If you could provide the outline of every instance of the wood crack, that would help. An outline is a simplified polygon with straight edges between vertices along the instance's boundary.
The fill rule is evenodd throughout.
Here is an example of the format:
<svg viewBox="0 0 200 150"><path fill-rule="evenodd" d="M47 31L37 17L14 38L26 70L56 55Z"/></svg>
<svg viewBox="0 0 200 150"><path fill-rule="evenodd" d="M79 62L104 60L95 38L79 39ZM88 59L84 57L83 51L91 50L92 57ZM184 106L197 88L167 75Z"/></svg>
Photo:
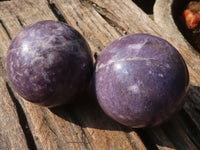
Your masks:
<svg viewBox="0 0 200 150"><path fill-rule="evenodd" d="M121 35L126 35L127 33L126 29L125 29L117 23L117 19L118 20L117 17L115 16L111 13L105 8L100 7L99 5L89 0L80 0L83 2L81 3L86 3L86 2L90 4L103 19L109 24L113 27L114 27L117 32ZM116 18L116 19L114 19L112 18Z"/></svg>
<svg viewBox="0 0 200 150"><path fill-rule="evenodd" d="M10 96L11 96L11 98L16 107L17 112L19 120L19 122L21 126L23 131L26 138L26 141L29 149L32 150L37 150L36 144L35 144L33 136L30 129L29 128L29 127L25 113L23 110L23 109L19 102L15 96L12 90L8 84L7 82L6 85L6 86Z"/></svg>
<svg viewBox="0 0 200 150"><path fill-rule="evenodd" d="M67 22L64 17L61 13L60 11L56 6L51 0L47 0L48 2L48 4L49 8L50 8L57 19L62 22L67 23Z"/></svg>
<svg viewBox="0 0 200 150"><path fill-rule="evenodd" d="M12 40L12 38L10 34L3 21L1 20L0 19L0 23L4 29L10 40Z"/></svg>
<svg viewBox="0 0 200 150"><path fill-rule="evenodd" d="M20 26L24 28L24 25L19 17L20 16L16 16L17 19L20 25Z"/></svg>

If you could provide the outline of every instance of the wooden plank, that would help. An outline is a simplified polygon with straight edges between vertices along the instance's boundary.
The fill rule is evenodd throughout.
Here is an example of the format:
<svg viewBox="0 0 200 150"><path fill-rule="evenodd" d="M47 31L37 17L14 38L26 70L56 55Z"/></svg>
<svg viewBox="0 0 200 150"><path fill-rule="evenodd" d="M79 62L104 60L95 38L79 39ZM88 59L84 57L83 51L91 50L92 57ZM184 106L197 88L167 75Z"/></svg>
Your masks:
<svg viewBox="0 0 200 150"><path fill-rule="evenodd" d="M32 135L37 149L122 149L146 149L152 146L158 149L171 149L180 147L178 146L170 139L171 135L166 133L164 129L152 130L152 136L142 135L143 133L133 129L120 125L109 118L104 114L95 101L95 97L91 96L92 91L89 91L80 101L84 102L60 107L54 109L50 109L38 106L25 101L15 93L15 95L25 113L31 133ZM64 20L82 33L89 43L92 49L93 54L98 53L108 44L115 39L125 34L142 32L159 36L169 40L173 45L177 47L180 52L184 57L189 68L192 85L200 86L199 75L200 70L199 65L200 61L197 55L193 51L189 51L179 42L175 42L175 38L167 34L162 34L163 30L156 24L142 11L131 1L109 0L100 1L96 0L52 0L50 6L55 5L59 10L64 18ZM20 30L25 26L40 20L57 20L56 16L49 7L48 1L44 0L37 0L33 1L29 0L17 0L0 3L0 20L2 20L3 25L1 24L0 32L5 35L5 39L0 41L1 45L4 45L5 48L0 49L3 52L1 56L3 64L4 61L6 50L10 41L9 37L13 38L19 30ZM195 144L190 139L185 131L178 129L177 133L182 144L190 148L196 148ZM172 126L172 128L167 128L167 132L172 132L180 127L180 123ZM146 142L151 139L156 143L150 143ZM155 141L160 141L162 145L160 145ZM0 34L0 39L4 38ZM4 67L2 67L3 72L5 72ZM192 89L189 90L199 93ZM2 42L6 40L6 44ZM157 137L161 134L162 137Z"/></svg>

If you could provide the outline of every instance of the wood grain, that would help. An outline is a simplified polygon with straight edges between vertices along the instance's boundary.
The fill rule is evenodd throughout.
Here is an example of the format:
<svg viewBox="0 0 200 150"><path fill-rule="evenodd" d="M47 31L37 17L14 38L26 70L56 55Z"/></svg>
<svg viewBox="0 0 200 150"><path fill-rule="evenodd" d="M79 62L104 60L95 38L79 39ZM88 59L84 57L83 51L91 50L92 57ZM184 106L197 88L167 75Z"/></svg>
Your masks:
<svg viewBox="0 0 200 150"><path fill-rule="evenodd" d="M198 149L200 148L196 141L200 140L199 136L195 136L193 132L189 131L185 131L186 128L190 129L190 125L183 126L184 118L184 114L178 113L179 121L173 120L161 126L150 129L134 129L120 125L105 115L97 104L92 90L90 89L75 103L69 105L51 109L38 106L30 103L24 100L12 90L7 83L4 64L5 60L6 52L11 41L14 37L23 27L41 20L60 20L68 23L78 30L88 41L94 55L98 55L104 47L112 41L121 36L126 34L143 32L159 36L166 39L176 47L183 56L188 66L190 73L191 86L189 94L186 98L187 101L184 110L189 117L189 121L192 121L199 134L199 125L198 113L193 111L195 107L199 108L200 63L199 55L192 51L188 51L184 44L176 39L172 34L166 32L160 27L146 14L130 0L125 1L115 0L106 0L102 1L96 0L37 0L33 1L29 0L16 0L14 1L8 1L0 2L0 42L2 46L0 48L0 92L3 96L2 106L1 112L2 116L0 124L1 129L0 144L0 149L10 149L12 145L16 149L37 149L54 150L58 149L87 150L101 150L103 149L108 150L155 149L166 150L182 148L187 148ZM8 138L8 128L5 124L10 126L9 133L10 140ZM21 122L19 118L20 115L25 116ZM6 107L12 105L12 111ZM11 120L6 122L6 117ZM180 141L180 146L175 143ZM195 139L190 137L194 135ZM178 137L178 141L174 136Z"/></svg>
<svg viewBox="0 0 200 150"><path fill-rule="evenodd" d="M21 116L18 116L17 110L11 96L9 94L8 90L6 86L6 82L4 81L2 77L0 77L0 100L0 122L0 149L4 150L15 149L28 149L27 140L25 136L22 128L20 124L19 117Z"/></svg>

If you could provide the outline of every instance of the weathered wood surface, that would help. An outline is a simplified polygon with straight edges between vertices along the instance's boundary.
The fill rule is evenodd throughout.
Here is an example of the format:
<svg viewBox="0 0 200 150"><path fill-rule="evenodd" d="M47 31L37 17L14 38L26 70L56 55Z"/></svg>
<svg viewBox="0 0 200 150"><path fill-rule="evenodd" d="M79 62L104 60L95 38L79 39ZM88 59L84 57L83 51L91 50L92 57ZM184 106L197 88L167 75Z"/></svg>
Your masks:
<svg viewBox="0 0 200 150"><path fill-rule="evenodd" d="M192 50L194 54L196 50L194 50L194 49L186 39L183 34L179 31L177 24L178 23L180 27L182 23L182 28L186 29L186 26L185 26L183 21L179 18L182 16L181 13L178 12L182 10L174 10L177 9L184 9L184 6L190 1L186 0L164 0L166 1L160 0L156 0L155 4L154 5L154 20L158 25L164 29L165 29L164 31L170 35L173 35L175 40L176 40L175 43L181 43L185 48L186 49L191 51ZM175 18L178 20L174 21L174 19ZM184 2L185 4L185 5L183 4ZM185 27L185 28L183 27L184 25ZM198 53L197 55L199 55Z"/></svg>
<svg viewBox="0 0 200 150"><path fill-rule="evenodd" d="M187 48L182 41L177 40L172 34L167 32L159 26L146 14L130 0L123 1L119 0L53 0L49 1L45 0L15 0L11 1L0 1L0 96L0 149L4 150L7 149L37 149L54 150L58 149L69 150L89 150L107 150L156 149L162 150L179 149L183 150L186 149L200 149L200 68L200 61L199 54ZM98 55L103 48L112 41L121 36L126 34L142 32L143 33L148 33L159 36L166 39L176 47L183 56L189 68L191 85L184 107L179 113L166 123L160 126L149 129L134 129L120 125L105 115L97 104L91 90L77 102L69 105L51 109L38 106L25 101L12 90L7 82L4 63L7 49L14 36L24 27L41 20L60 20L66 22L76 28L88 41L94 55Z"/></svg>

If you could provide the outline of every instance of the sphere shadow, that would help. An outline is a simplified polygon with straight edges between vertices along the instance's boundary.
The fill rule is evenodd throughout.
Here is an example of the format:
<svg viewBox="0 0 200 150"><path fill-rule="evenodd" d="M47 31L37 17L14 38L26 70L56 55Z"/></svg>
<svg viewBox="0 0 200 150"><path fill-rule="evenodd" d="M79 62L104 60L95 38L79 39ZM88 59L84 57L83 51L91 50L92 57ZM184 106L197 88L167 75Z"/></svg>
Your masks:
<svg viewBox="0 0 200 150"><path fill-rule="evenodd" d="M180 110L166 122L160 125L150 129L147 131L150 135L150 137L154 136L155 141L154 141L156 145L158 145L162 147L169 147L177 149L182 149L186 148L190 149L190 144L194 144L197 148L198 149L200 149L200 142L199 144L200 138L200 127L199 129L200 124L199 120L200 114L200 86L190 86L187 94L185 98L185 102L184 105L181 110ZM185 142L185 138L189 140L189 143Z"/></svg>
<svg viewBox="0 0 200 150"><path fill-rule="evenodd" d="M74 103L53 108L50 108L51 112L64 119L65 120L75 124L83 128L93 128L102 130L121 131L125 132L129 137L134 133L136 133L144 144L147 149L158 149L158 146L172 148L181 148L179 143L183 142L182 136L180 132L187 132L183 134L185 134L190 138L191 138L195 145L200 149L200 143L197 141L200 141L200 131L197 126L188 114L186 110L188 109L188 103L191 103L191 98L194 99L192 96L199 94L196 100L200 101L200 86L190 86L188 94L185 98L186 102L183 108L174 116L164 123L155 127L137 129L125 126L120 124L109 117L103 112L98 103L95 97L94 93L91 89L84 93L81 98L77 99ZM192 109L200 108L200 102L198 105L195 105L195 108L189 108ZM199 109L198 112L200 116Z"/></svg>
<svg viewBox="0 0 200 150"><path fill-rule="evenodd" d="M106 130L122 131L129 132L133 131L134 129L125 126L120 124L112 119L106 115L100 107L97 101L92 87L91 87L86 91L85 91L83 95L79 98L75 100L70 104L68 104L60 106L54 108L50 108L50 111L65 120L71 122L84 128L86 127L99 129ZM70 115L70 119L69 117Z"/></svg>

